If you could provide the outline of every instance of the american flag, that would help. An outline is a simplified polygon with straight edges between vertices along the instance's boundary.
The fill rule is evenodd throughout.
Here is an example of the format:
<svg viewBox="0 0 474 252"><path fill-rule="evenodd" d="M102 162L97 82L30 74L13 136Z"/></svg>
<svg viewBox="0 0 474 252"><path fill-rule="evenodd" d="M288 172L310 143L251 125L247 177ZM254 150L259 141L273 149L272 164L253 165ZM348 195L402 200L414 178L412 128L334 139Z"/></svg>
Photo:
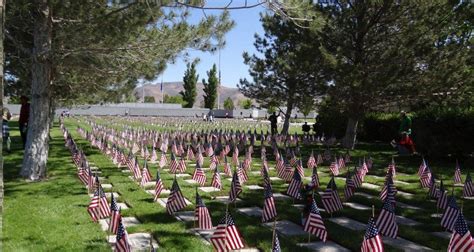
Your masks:
<svg viewBox="0 0 474 252"><path fill-rule="evenodd" d="M272 252L281 252L280 242L279 241L277 233L275 231L274 242L272 246Z"/></svg>
<svg viewBox="0 0 474 252"><path fill-rule="evenodd" d="M429 187L432 175L429 167L427 165L421 175L420 179L421 187L424 188Z"/></svg>
<svg viewBox="0 0 474 252"><path fill-rule="evenodd" d="M425 169L426 167L427 169L427 165L425 159L423 158L422 162L419 167L418 172L418 176L420 176L420 178L423 173Z"/></svg>
<svg viewBox="0 0 474 252"><path fill-rule="evenodd" d="M229 200L230 202L234 202L237 198L240 193L242 192L242 188L239 179L239 177L236 170L233 175L233 180L232 178L231 186L229 194Z"/></svg>
<svg viewBox="0 0 474 252"><path fill-rule="evenodd" d="M164 188L163 182L162 182L159 171L157 171L156 179L155 190L155 195L154 200L156 201L159 197L160 196L162 191Z"/></svg>
<svg viewBox="0 0 474 252"><path fill-rule="evenodd" d="M384 201L388 198L391 203L394 204L395 202L395 196L397 192L397 190L394 183L393 182L392 175L393 177L392 173L387 173L385 182L384 186L381 191L380 195L380 199L383 201Z"/></svg>
<svg viewBox="0 0 474 252"><path fill-rule="evenodd" d="M444 210L446 207L448 203L447 193L443 184L443 182L441 179L439 190L437 202L437 208L442 209Z"/></svg>
<svg viewBox="0 0 474 252"><path fill-rule="evenodd" d="M150 182L152 178L150 172L148 168L147 162L146 159L142 170L141 186L144 187L146 183Z"/></svg>
<svg viewBox="0 0 474 252"><path fill-rule="evenodd" d="M276 168L277 172L283 171L284 170L286 166L285 163L286 163L284 158L282 157L284 156L280 156L280 158L276 160Z"/></svg>
<svg viewBox="0 0 474 252"><path fill-rule="evenodd" d="M365 158L361 165L359 171L360 175L361 175L362 179L362 181L367 173L368 173L369 169L367 164L365 160Z"/></svg>
<svg viewBox="0 0 474 252"><path fill-rule="evenodd" d="M188 145L187 152L187 159L190 160L194 160L195 158L194 154L190 145Z"/></svg>
<svg viewBox="0 0 474 252"><path fill-rule="evenodd" d="M449 200L449 202L445 211L441 219L441 226L451 231L454 229L454 225L460 213L460 211L456 203L456 200L454 196L449 196L448 202Z"/></svg>
<svg viewBox="0 0 474 252"><path fill-rule="evenodd" d="M314 166L312 172L311 180L310 184L312 187L319 188L320 184L319 181L319 177L317 172L317 168L318 167Z"/></svg>
<svg viewBox="0 0 474 252"><path fill-rule="evenodd" d="M291 166L295 166L296 165L298 160L297 159L295 154L294 151L291 151L291 156L290 161L289 161Z"/></svg>
<svg viewBox="0 0 474 252"><path fill-rule="evenodd" d="M224 173L228 176L232 176L231 168L230 165L227 160L227 156L225 156L224 159Z"/></svg>
<svg viewBox="0 0 474 252"><path fill-rule="evenodd" d="M323 192L322 197L322 202L325 210L329 213L335 212L342 209L343 208L342 203L337 192L337 188L334 179L334 177L332 177L328 184L327 189Z"/></svg>
<svg viewBox="0 0 474 252"><path fill-rule="evenodd" d="M466 251L466 252L474 250L474 242L466 222L462 213L460 213L454 225L454 231L452 235L448 246L448 250L449 252L453 251Z"/></svg>
<svg viewBox="0 0 474 252"><path fill-rule="evenodd" d="M226 212L225 216L219 221L219 223L210 239L211 243L218 252L225 251L236 250L244 247L243 240L241 235L237 228L233 219L230 213Z"/></svg>
<svg viewBox="0 0 474 252"><path fill-rule="evenodd" d="M199 230L200 229L206 230L214 228L213 227L211 217L209 212L206 206L202 200L196 189L196 200L195 217L197 221Z"/></svg>
<svg viewBox="0 0 474 252"><path fill-rule="evenodd" d="M431 179L430 184L429 191L428 193L431 198L433 198L437 199L439 195L438 196L438 191L434 176L432 176Z"/></svg>
<svg viewBox="0 0 474 252"><path fill-rule="evenodd" d="M90 168L87 169L88 175L88 180L87 185L89 190L91 191L95 189L95 187L96 183L95 183L98 178L92 174L91 170L90 169Z"/></svg>
<svg viewBox="0 0 474 252"><path fill-rule="evenodd" d="M354 167L354 173L353 177L354 185L355 185L357 189L358 188L362 185L363 181L363 176L362 176L357 168L358 167Z"/></svg>
<svg viewBox="0 0 474 252"><path fill-rule="evenodd" d="M167 164L167 161L166 154L167 153L163 152L162 151L161 156L159 163L159 167L162 168Z"/></svg>
<svg viewBox="0 0 474 252"><path fill-rule="evenodd" d="M302 162L301 160L298 160L296 164L296 170L300 175L301 178L304 178L304 172Z"/></svg>
<svg viewBox="0 0 474 252"><path fill-rule="evenodd" d="M340 175L339 174L339 168L337 160L335 160L335 161L331 163L329 168L334 176Z"/></svg>
<svg viewBox="0 0 474 252"><path fill-rule="evenodd" d="M315 159L313 151L312 151L310 156L307 162L307 167L310 169L314 168L316 165L316 159Z"/></svg>
<svg viewBox="0 0 474 252"><path fill-rule="evenodd" d="M350 173L349 171L346 178L346 184L344 189L344 193L346 201L348 201L353 195L355 191L356 187L354 182L351 178Z"/></svg>
<svg viewBox="0 0 474 252"><path fill-rule="evenodd" d="M179 164L174 153L173 152L169 155L171 155L169 169L170 167L170 173L175 174L179 169Z"/></svg>
<svg viewBox="0 0 474 252"><path fill-rule="evenodd" d="M237 168L237 173L239 177L240 183L243 184L248 181L248 176L242 164L240 164Z"/></svg>
<svg viewBox="0 0 474 252"><path fill-rule="evenodd" d="M198 150L196 158L196 162L202 167L204 160L204 158L201 151L201 147L198 147Z"/></svg>
<svg viewBox="0 0 474 252"><path fill-rule="evenodd" d="M118 229L116 239L115 251L120 252L130 252L131 250L131 248L128 239L128 235L123 225L121 219L118 226Z"/></svg>
<svg viewBox="0 0 474 252"><path fill-rule="evenodd" d="M206 176L204 172L198 162L196 165L196 166L192 179L196 181L199 185L203 186L206 182Z"/></svg>
<svg viewBox="0 0 474 252"><path fill-rule="evenodd" d="M239 151L237 146L234 146L234 149L232 157L232 161L233 165L237 166L239 163L238 157L239 155Z"/></svg>
<svg viewBox="0 0 474 252"><path fill-rule="evenodd" d="M105 218L110 216L110 210L105 193L104 193L102 188L99 184L91 200L87 210L93 220L93 221L97 222L100 219Z"/></svg>
<svg viewBox="0 0 474 252"><path fill-rule="evenodd" d="M343 157L341 156L338 160L338 167L341 169L345 168L345 161Z"/></svg>
<svg viewBox="0 0 474 252"><path fill-rule="evenodd" d="M392 176L393 177L397 176L396 175L396 166L394 161L393 158L392 159L391 164L390 162L387 169L387 173L390 173Z"/></svg>
<svg viewBox="0 0 474 252"><path fill-rule="evenodd" d="M265 183L264 196L264 202L262 218L262 222L267 222L275 217L276 217L277 213L276 212L276 208L272 191L271 184L267 183Z"/></svg>
<svg viewBox="0 0 474 252"><path fill-rule="evenodd" d="M293 176L287 190L287 194L292 197L298 199L302 199L302 197L300 193L301 188L303 185L302 179L300 175L296 170L293 174Z"/></svg>
<svg viewBox="0 0 474 252"><path fill-rule="evenodd" d="M326 241L327 236L327 232L322 219L318 208L313 198L311 205L310 211L308 216L306 219L304 226L304 231L308 232L314 235L315 235L324 242Z"/></svg>
<svg viewBox="0 0 474 252"><path fill-rule="evenodd" d="M87 185L89 180L89 175L87 171L81 167L80 167L78 171L78 176L81 182L85 185Z"/></svg>
<svg viewBox="0 0 474 252"><path fill-rule="evenodd" d="M152 150L152 154L150 160L152 163L155 163L157 159L157 155L155 147L153 145Z"/></svg>
<svg viewBox="0 0 474 252"><path fill-rule="evenodd" d="M459 163L456 159L456 164L454 176L454 183L456 184L460 184L462 181L461 176L461 172L459 164Z"/></svg>
<svg viewBox="0 0 474 252"><path fill-rule="evenodd" d="M111 198L111 203L110 208L111 214L109 226L109 231L114 234L117 234L118 226L121 219L120 209L118 207L116 203L116 201L112 193Z"/></svg>
<svg viewBox="0 0 474 252"><path fill-rule="evenodd" d="M188 205L187 204L177 182L176 177L173 182L173 183L170 194L167 201L166 208L168 213L171 214L180 210L186 207Z"/></svg>
<svg viewBox="0 0 474 252"><path fill-rule="evenodd" d="M466 177L466 179L464 183L463 192L463 197L473 197L474 195L474 188L472 180L470 173L468 173Z"/></svg>
<svg viewBox="0 0 474 252"><path fill-rule="evenodd" d="M384 251L382 240L378 232L378 230L374 220L372 216L368 223L367 228L361 248L361 252L379 252Z"/></svg>
<svg viewBox="0 0 474 252"><path fill-rule="evenodd" d="M186 170L186 164L185 159L182 155L182 157L180 157L180 160L178 165L178 169L179 173L184 173Z"/></svg>
<svg viewBox="0 0 474 252"><path fill-rule="evenodd" d="M138 180L140 177L141 179L141 174L139 166L138 158L136 156L135 159L134 166L132 170L134 177L134 178Z"/></svg>
<svg viewBox="0 0 474 252"><path fill-rule="evenodd" d="M217 189L222 189L222 184L220 174L218 168L219 167L215 167L214 174L212 179L211 186L212 186Z"/></svg>
<svg viewBox="0 0 474 252"><path fill-rule="evenodd" d="M392 203L388 198L384 202L382 209L377 219L376 224L379 228L380 233L384 235L392 238L396 238L398 233L398 226L396 222L396 218L394 205Z"/></svg>

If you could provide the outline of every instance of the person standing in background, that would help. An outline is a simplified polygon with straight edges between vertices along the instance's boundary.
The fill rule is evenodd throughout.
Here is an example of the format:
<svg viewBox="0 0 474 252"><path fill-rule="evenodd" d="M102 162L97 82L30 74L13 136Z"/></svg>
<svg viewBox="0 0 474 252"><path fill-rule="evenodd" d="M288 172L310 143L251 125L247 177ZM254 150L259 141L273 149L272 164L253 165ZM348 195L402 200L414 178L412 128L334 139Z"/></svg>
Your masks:
<svg viewBox="0 0 474 252"><path fill-rule="evenodd" d="M3 108L2 115L2 133L3 145L5 146L7 154L11 152L10 142L11 144L9 125L8 127L8 123L11 118L11 114L7 108Z"/></svg>
<svg viewBox="0 0 474 252"><path fill-rule="evenodd" d="M27 133L29 117L30 105L26 96L21 96L20 100L21 104L19 119L19 129L21 136L23 144L23 148L25 148L26 143L27 139Z"/></svg>

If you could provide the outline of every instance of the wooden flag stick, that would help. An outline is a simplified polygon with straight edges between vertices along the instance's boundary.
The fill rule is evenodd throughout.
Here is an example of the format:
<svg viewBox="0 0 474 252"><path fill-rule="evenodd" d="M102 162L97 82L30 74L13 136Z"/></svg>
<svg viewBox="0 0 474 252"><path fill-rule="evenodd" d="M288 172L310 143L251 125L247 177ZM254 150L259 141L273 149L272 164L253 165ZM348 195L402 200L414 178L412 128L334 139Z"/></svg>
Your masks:
<svg viewBox="0 0 474 252"><path fill-rule="evenodd" d="M372 217L376 216L375 215L375 208L373 204L372 206Z"/></svg>
<svg viewBox="0 0 474 252"><path fill-rule="evenodd" d="M275 241L276 224L276 218L275 216L273 225L272 240L272 249L273 249Z"/></svg>
<svg viewBox="0 0 474 252"><path fill-rule="evenodd" d="M196 228L196 217L194 217L193 220L193 227ZM196 187L196 195L197 193L197 185ZM198 207L197 205L196 207Z"/></svg>
<svg viewBox="0 0 474 252"><path fill-rule="evenodd" d="M225 235L224 246L225 244L224 248L227 248L227 238L228 240L227 234L227 230L228 218L227 220L228 210L229 205L227 202L226 207L225 222Z"/></svg>
<svg viewBox="0 0 474 252"><path fill-rule="evenodd" d="M461 209L460 210L462 214L463 212L463 208L464 200L462 200L461 203Z"/></svg>

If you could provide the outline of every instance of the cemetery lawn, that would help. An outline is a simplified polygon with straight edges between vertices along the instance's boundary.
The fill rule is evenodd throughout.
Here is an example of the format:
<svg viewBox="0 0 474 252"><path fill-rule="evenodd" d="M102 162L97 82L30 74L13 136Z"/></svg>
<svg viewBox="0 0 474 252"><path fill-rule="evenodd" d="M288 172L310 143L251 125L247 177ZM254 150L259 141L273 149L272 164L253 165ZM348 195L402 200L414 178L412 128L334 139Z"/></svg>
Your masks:
<svg viewBox="0 0 474 252"><path fill-rule="evenodd" d="M74 167L69 153L65 147L58 125L53 128L51 132L50 150L48 160L48 179L41 182L27 182L19 176L23 153L18 128L16 121L11 121L10 126L12 141L12 153L7 154L4 149L4 187L3 230L3 251L84 251L88 250L103 251L109 250L104 234L98 225L92 222L86 210L89 203L89 198L84 187L78 182Z"/></svg>
<svg viewBox="0 0 474 252"><path fill-rule="evenodd" d="M56 124L51 134L53 138L48 161L48 180L38 183L27 183L18 177L21 161L20 145L14 145L14 152L5 156L4 241L4 251L60 251L109 250L105 238L106 232L101 231L99 225L92 222L86 210L90 200L85 189L77 178L75 168L71 160L70 153L66 150L60 130ZM101 183L113 184L113 191L120 194L119 202L125 202L130 208L121 211L124 217L136 217L142 224L126 228L129 233L145 232L151 233L164 251L212 251L212 247L187 230L193 227L193 222L180 222L168 214L165 209L153 201L153 196L147 193L112 163L110 159L83 139L76 131L78 125L89 131L91 126L83 122L79 123L74 119L68 119L65 124L78 146L83 149L89 161L101 170ZM397 196L397 201L422 208L415 210L398 206L395 213L421 223L413 227L400 225L399 236L405 239L436 250L446 250L449 239L439 238L429 233L445 231L440 226L440 219L430 218L431 213L436 213L436 202L430 202L426 199L427 189L420 189L417 172L421 157L396 157L397 173L396 180L409 183L396 183L397 189L415 195L408 197ZM237 212L232 203L229 208L248 247L255 247L263 251L271 251L272 231L268 228L262 226L260 218L247 216ZM353 168L358 159L370 154L374 160L374 167L364 181L381 186L384 182L385 170L394 152L385 144L359 144L356 151L351 151L352 161L348 166ZM323 212L322 216L327 229L329 239L351 250L359 251L365 230L354 231L329 221L330 216ZM263 190L248 190L245 185L264 185L261 176L249 174L249 180L244 186L237 208L246 207L263 207ZM214 197L228 195L230 184L226 177L222 175L223 191L207 193L199 191L211 214L214 226L225 213L226 206L216 201ZM293 205L293 200L275 200L279 220L285 220L300 224L301 211ZM443 178L446 187L451 191L454 168L454 160L429 160L434 173ZM378 196L380 189L360 188L355 191L366 193L374 197L370 199L359 195L352 197L350 201L368 206L375 205L377 215L382 204ZM296 244L307 242L308 235L289 237L279 235L283 251L306 251ZM347 217L366 224L372 211L358 210L345 206L343 210L332 217ZM178 182L185 197L194 204L182 211L194 211L196 186L185 182L183 178L178 178ZM321 187L319 191L324 190L330 178L328 164L318 167ZM464 212L467 219L473 220L474 201L464 201ZM261 167L260 148L254 150L252 171L259 171ZM301 147L304 167L312 148L316 152L323 150L321 146ZM287 184L280 181L272 181L273 193L286 193ZM166 189L170 189L174 176L166 171L160 171ZM346 174L345 169L336 181L339 194L343 199L344 178ZM17 127L12 124L13 142L20 143ZM454 192L460 205L461 187L454 187ZM471 164L462 166L463 182ZM189 161L186 172L192 176L194 168ZM153 178L155 178L157 164L149 166ZM210 186L212 172L206 171L207 179L206 186ZM393 247L385 245L386 251L400 251ZM205 157L204 167L209 167L209 158ZM274 159L269 157L269 166L274 167ZM305 177L311 176L311 171L305 168ZM319 194L316 198L318 206L322 206ZM276 170L270 170L270 176L276 177ZM313 235L310 241L319 241ZM342 154L343 150L333 149Z"/></svg>

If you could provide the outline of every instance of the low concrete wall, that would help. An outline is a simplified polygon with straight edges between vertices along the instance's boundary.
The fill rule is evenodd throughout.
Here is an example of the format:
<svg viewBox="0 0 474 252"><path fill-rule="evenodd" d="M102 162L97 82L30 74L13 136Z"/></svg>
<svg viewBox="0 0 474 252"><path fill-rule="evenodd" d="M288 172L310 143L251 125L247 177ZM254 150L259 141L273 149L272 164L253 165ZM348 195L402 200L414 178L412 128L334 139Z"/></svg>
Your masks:
<svg viewBox="0 0 474 252"><path fill-rule="evenodd" d="M201 118L203 114L208 114L210 109L192 108L177 108L167 107L163 108L153 107L140 107L135 105L129 107L101 105L85 105L83 106L79 106L72 108L60 108L56 109L56 114L58 115L63 111L67 110L74 115L126 115L127 113L131 116L152 116L175 117L197 117ZM237 109L233 110L213 110L214 116L217 118L224 118L227 111L229 117L238 118L262 118L267 117L270 115L266 110L248 109ZM4 106L9 109L12 114L17 115L20 111L20 105L14 104L7 104ZM297 113L298 118L305 118L301 113ZM311 113L307 118L314 118L315 113ZM294 118L294 112L291 118Z"/></svg>

